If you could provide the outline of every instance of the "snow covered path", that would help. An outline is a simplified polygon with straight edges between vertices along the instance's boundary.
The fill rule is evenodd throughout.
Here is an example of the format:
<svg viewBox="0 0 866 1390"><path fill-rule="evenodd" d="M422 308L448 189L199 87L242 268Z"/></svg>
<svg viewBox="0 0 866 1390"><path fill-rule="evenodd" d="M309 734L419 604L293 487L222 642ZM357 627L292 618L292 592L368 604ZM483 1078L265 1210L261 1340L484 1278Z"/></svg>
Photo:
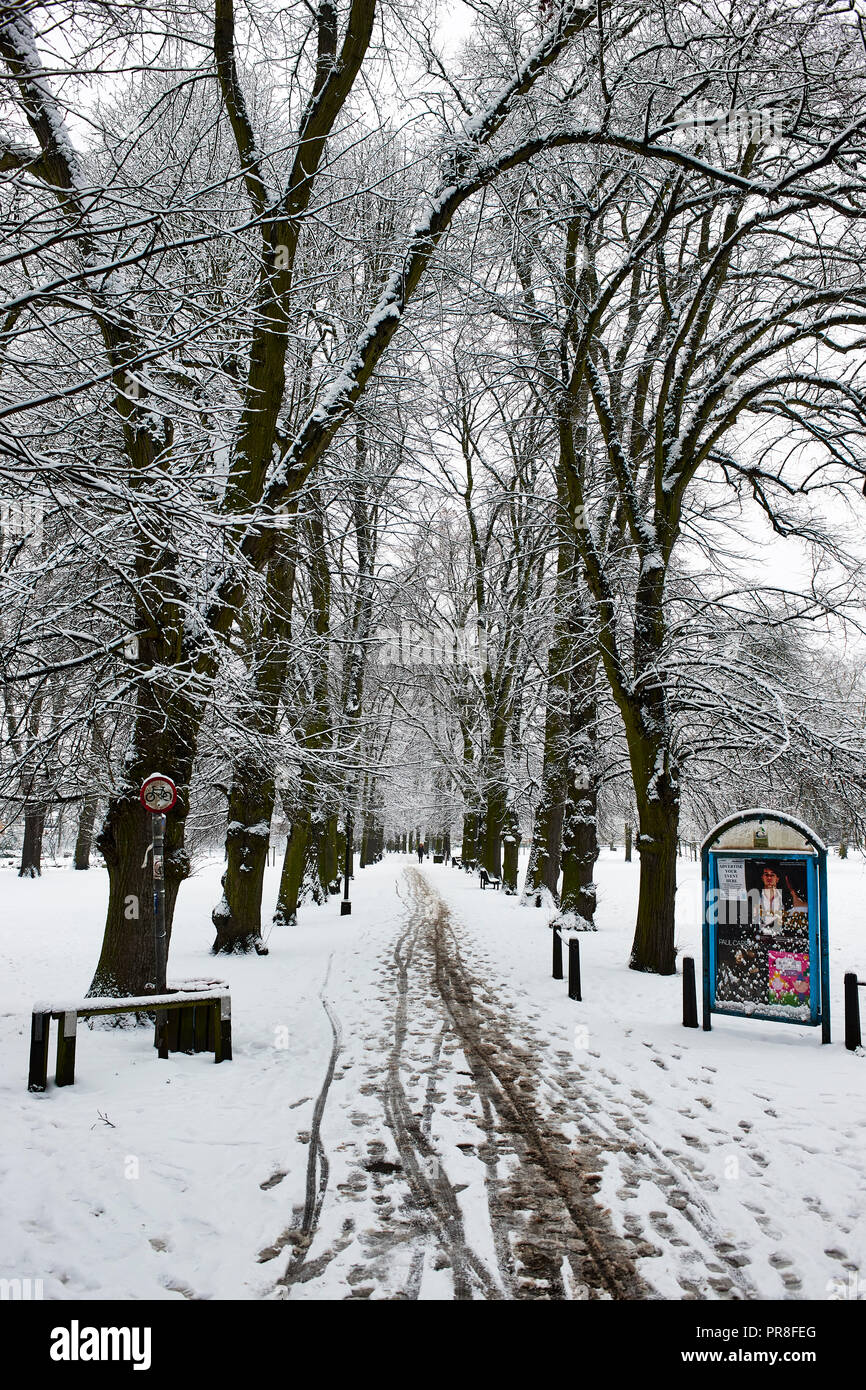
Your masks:
<svg viewBox="0 0 866 1390"><path fill-rule="evenodd" d="M615 1237L594 1198L594 1145L585 1143L574 1153L560 1129L535 1107L535 1058L532 1049L514 1041L493 989L478 983L463 961L456 929L447 907L421 871L411 868L404 874L408 897L406 923L382 955L376 1004L382 1015L362 1044L370 1055L361 1089L373 1112L351 1116L360 1132L349 1148L355 1165L335 1194L324 1189L329 1167L325 1149L318 1160L320 1207L343 1212L340 1236L327 1247L306 1229L284 1233L297 1251L283 1279L292 1293L321 1298L320 1281L344 1277L356 1296L508 1299L594 1297L634 1298L646 1295L623 1243Z"/></svg>
<svg viewBox="0 0 866 1390"><path fill-rule="evenodd" d="M535 1299L539 1298L810 1299L866 1296L863 1135L866 1124L866 1055L846 1053L841 1040L841 983L845 969L866 977L866 940L859 925L866 884L864 860L831 861L830 888L834 1042L822 1048L816 1030L721 1017L710 1034L681 1028L679 976L662 979L626 970L639 868L603 851L598 867L600 931L582 939L584 1001L575 1004L551 974L546 913L478 887L477 877L393 855L355 876L352 917L340 918L337 899L301 910L298 927L270 932L268 957L212 958L209 912L219 895L220 860L201 863L179 900L169 964L172 980L219 974L232 986L235 1061L217 1068L206 1054L156 1059L149 1030L79 1030L75 1086L34 1096L26 1091L30 1005L35 997L84 995L98 951L108 885L105 872L49 868L38 882L0 871L0 1278L42 1278L47 1299ZM697 865L679 862L677 948L699 954ZM267 870L265 914L273 907L280 873Z"/></svg>

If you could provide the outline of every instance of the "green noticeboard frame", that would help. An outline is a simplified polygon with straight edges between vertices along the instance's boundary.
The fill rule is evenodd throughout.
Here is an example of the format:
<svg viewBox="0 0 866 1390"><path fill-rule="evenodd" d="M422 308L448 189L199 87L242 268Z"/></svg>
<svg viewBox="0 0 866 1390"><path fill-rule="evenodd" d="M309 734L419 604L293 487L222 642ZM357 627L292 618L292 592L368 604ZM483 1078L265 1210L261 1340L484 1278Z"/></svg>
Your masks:
<svg viewBox="0 0 866 1390"><path fill-rule="evenodd" d="M701 848L703 923L703 1029L710 1031L712 1013L822 1028L822 1044L831 1042L829 982L826 846L808 826L783 813L765 808L752 808L722 820L706 837ZM791 912L772 914L772 931L758 924L763 908L758 881L768 885L766 904L781 904L781 888L772 889L774 872L777 885L784 881L790 894L792 874L806 897L796 905L798 949L789 947L780 923L787 923ZM808 978L807 1002L796 1006L787 990L803 990L801 982L780 973L786 966ZM751 990L757 997L737 998L738 988L741 995ZM771 1000L771 983L775 985L777 1001ZM742 977L731 991L730 979Z"/></svg>

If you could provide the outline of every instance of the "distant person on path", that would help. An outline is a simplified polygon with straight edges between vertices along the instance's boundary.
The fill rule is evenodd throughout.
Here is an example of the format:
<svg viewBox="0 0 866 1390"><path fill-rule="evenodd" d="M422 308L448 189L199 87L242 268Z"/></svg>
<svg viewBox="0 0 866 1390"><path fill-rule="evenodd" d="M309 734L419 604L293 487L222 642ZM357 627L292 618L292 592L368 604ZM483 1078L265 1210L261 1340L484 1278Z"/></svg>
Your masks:
<svg viewBox="0 0 866 1390"><path fill-rule="evenodd" d="M423 862L424 854L424 847L423 842L419 840L417 846L418 862L421 863Z"/></svg>

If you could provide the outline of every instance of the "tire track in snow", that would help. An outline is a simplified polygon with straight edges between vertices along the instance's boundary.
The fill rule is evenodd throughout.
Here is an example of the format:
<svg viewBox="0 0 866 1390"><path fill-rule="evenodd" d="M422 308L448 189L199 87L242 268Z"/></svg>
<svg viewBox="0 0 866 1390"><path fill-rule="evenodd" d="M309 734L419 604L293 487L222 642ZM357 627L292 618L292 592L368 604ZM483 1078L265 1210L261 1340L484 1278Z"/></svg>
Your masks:
<svg viewBox="0 0 866 1390"><path fill-rule="evenodd" d="M321 1137L321 1124L338 1057L342 1048L342 1031L339 1019L325 995L333 961L333 952L329 958L324 981L320 990L320 998L332 1030L332 1044L326 1074L315 1103L311 1125L305 1189L305 1201L300 1227L290 1229L281 1239L282 1246L293 1241L294 1249L291 1260L279 1284L287 1287L296 1282L304 1271L305 1260L316 1231L328 1184L329 1164Z"/></svg>
<svg viewBox="0 0 866 1390"><path fill-rule="evenodd" d="M540 1115L527 1091L526 1065L516 1057L504 1027L478 1009L472 986L477 986L462 961L447 905L417 870L410 870L418 894L426 899L425 923L433 956L436 988L451 1019L468 1062L487 1122L490 1146L508 1147L518 1158L518 1168L497 1194L487 1186L497 1250L514 1249L520 1268L501 1268L502 1279L513 1287L513 1298L572 1294L574 1286L568 1272L586 1289L586 1296L633 1299L652 1296L635 1269L623 1242L616 1236L591 1191L579 1158ZM532 1214L528 1229L515 1229L514 1212L528 1209Z"/></svg>
<svg viewBox="0 0 866 1390"><path fill-rule="evenodd" d="M388 1060L388 1076L383 1098L386 1120L392 1132L419 1216L444 1248L453 1272L455 1300L470 1300L477 1292L487 1299L499 1299L504 1295L484 1263L467 1244L460 1207L456 1193L435 1153L428 1136L432 1114L426 1107L420 1123L411 1108L400 1075L402 1056L408 1030L409 971L419 931L423 930L417 907L413 902L410 918L394 949L393 958L396 970L397 1002L394 1024L394 1040ZM421 1261L416 1259L409 1295L417 1298L421 1274ZM432 1065L438 1064L438 1049Z"/></svg>

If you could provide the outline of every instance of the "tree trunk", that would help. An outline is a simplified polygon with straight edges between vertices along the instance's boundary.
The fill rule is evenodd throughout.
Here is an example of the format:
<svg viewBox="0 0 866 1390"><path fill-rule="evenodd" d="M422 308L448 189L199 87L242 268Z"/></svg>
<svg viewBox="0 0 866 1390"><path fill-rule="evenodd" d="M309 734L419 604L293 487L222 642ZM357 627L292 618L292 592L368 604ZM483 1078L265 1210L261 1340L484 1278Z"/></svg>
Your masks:
<svg viewBox="0 0 866 1390"><path fill-rule="evenodd" d="M338 815L332 812L325 820L318 848L318 865L319 877L324 895L339 892L338 844L337 835Z"/></svg>
<svg viewBox="0 0 866 1390"><path fill-rule="evenodd" d="M478 858L478 815L476 811L468 811L464 813L461 846L461 857L463 862L467 863Z"/></svg>
<svg viewBox="0 0 866 1390"><path fill-rule="evenodd" d="M595 930L596 889L593 879L593 869L599 853L597 834L597 792L594 784L587 788L576 787L573 780L570 788L564 817L563 850L562 854L563 876L559 917L570 919L570 925L579 930Z"/></svg>
<svg viewBox="0 0 866 1390"><path fill-rule="evenodd" d="M310 832L310 821L309 812L305 812L293 818L286 846L277 903L273 920L275 926L295 925L307 854Z"/></svg>
<svg viewBox="0 0 866 1390"><path fill-rule="evenodd" d="M654 794L650 796L645 788L638 792L638 808L640 868L639 901L635 936L630 959L630 968L662 974L675 974L675 945L674 926L679 799L677 782L665 774L655 777Z"/></svg>
<svg viewBox="0 0 866 1390"><path fill-rule="evenodd" d="M269 762L261 747L272 748L281 697L287 676L295 571L293 531L282 536L282 549L269 564L263 617L256 633L247 633L253 675L251 700L247 715L250 745L235 756L229 793L226 850L227 865L222 881L223 897L211 916L217 933L212 947L213 953L243 953L253 949L261 951L261 899L276 792L273 766L275 752Z"/></svg>
<svg viewBox="0 0 866 1390"><path fill-rule="evenodd" d="M274 780L263 769L258 759L249 754L235 760L228 804L228 822L226 842L227 866L222 878L223 896L211 915L217 933L211 949L214 954L244 953L261 946L261 903L264 874L268 856L270 825L275 795Z"/></svg>
<svg viewBox="0 0 866 1390"><path fill-rule="evenodd" d="M320 867L322 852L322 844L327 828L327 818L323 811L316 807L310 817L309 836L300 892L300 902L310 900L319 906L328 899L327 887L322 884L320 874Z"/></svg>
<svg viewBox="0 0 866 1390"><path fill-rule="evenodd" d="M548 659L547 690L541 796L537 807L524 890L524 899L535 896L543 888L547 890L555 903L559 902L558 888L561 863L563 826L568 785L569 748L569 695L574 657L575 607L579 602L576 580L574 544L562 536L557 552L556 621ZM561 506L564 500L563 485L558 482Z"/></svg>
<svg viewBox="0 0 866 1390"><path fill-rule="evenodd" d="M73 866L75 870L88 870L90 866L90 859L96 815L98 807L99 797L97 793L88 793L83 800L79 815L77 837L74 851Z"/></svg>
<svg viewBox="0 0 866 1390"><path fill-rule="evenodd" d="M41 876L41 857L47 807L45 803L30 802L25 805L24 820L24 832L19 877L28 877L33 878Z"/></svg>
<svg viewBox="0 0 866 1390"><path fill-rule="evenodd" d="M678 770L672 754L673 736L667 688L658 673L664 668L663 656L666 637L664 602L665 568L649 565L642 568L635 593L635 683L641 694L632 698L626 728L638 814L640 877L637 923L630 959L630 968L667 975L675 972L675 899L680 791Z"/></svg>
<svg viewBox="0 0 866 1390"><path fill-rule="evenodd" d="M516 831L511 831L504 837L503 888L506 894L513 895L517 893L519 845L520 836Z"/></svg>
<svg viewBox="0 0 866 1390"><path fill-rule="evenodd" d="M189 875L189 858L184 847L185 824L189 809L189 788L201 712L185 700L170 694L163 700L159 690L149 685L142 690L123 787L111 797L97 844L105 859L109 875L109 898L105 935L89 994L113 996L138 995L155 982L156 968L153 935L153 880L150 860L151 834L150 816L139 803L139 790L146 776L159 770L172 778L178 787L178 801L166 817L164 872L167 951L170 944L173 913L180 884Z"/></svg>
<svg viewBox="0 0 866 1390"><path fill-rule="evenodd" d="M493 732L488 769L481 862L490 875L497 878L502 878L502 839L506 829L508 810L508 791L505 772L504 745L506 726L504 720L496 722Z"/></svg>

